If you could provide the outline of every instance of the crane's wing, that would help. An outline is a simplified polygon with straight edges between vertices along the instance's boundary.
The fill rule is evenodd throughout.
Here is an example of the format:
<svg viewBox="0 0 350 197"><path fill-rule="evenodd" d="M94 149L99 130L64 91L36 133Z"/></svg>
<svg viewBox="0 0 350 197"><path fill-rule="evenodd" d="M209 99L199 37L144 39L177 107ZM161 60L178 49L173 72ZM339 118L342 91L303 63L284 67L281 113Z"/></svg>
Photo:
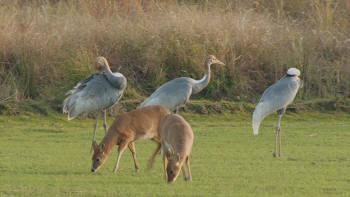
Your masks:
<svg viewBox="0 0 350 197"><path fill-rule="evenodd" d="M166 83L161 86L150 96L143 102L141 103L140 107L143 107L151 105L162 105L166 107L171 111L175 110L177 106L183 105L187 102L192 92L192 85L193 83L190 78L182 77L181 78L177 78Z"/></svg>
<svg viewBox="0 0 350 197"><path fill-rule="evenodd" d="M261 98L254 111L252 119L253 129L254 135L258 135L258 130L261 122L265 117L273 112L286 107L288 105L293 101L298 90L300 86L300 79L297 77L285 77L275 83L265 90Z"/></svg>
<svg viewBox="0 0 350 197"><path fill-rule="evenodd" d="M94 78L94 76L96 76L100 74L98 73L94 73L92 74L86 78L80 81L74 86L72 90L69 90L66 94L66 96L73 94L78 91L84 88L88 82Z"/></svg>
<svg viewBox="0 0 350 197"><path fill-rule="evenodd" d="M71 90L67 92L68 97L64 100L63 105L63 112L68 114L68 118L69 120L73 119L79 115L85 113L102 110L110 107L116 103L121 97L125 88L121 89L116 88L111 85L104 74L94 73L87 78L81 81Z"/></svg>

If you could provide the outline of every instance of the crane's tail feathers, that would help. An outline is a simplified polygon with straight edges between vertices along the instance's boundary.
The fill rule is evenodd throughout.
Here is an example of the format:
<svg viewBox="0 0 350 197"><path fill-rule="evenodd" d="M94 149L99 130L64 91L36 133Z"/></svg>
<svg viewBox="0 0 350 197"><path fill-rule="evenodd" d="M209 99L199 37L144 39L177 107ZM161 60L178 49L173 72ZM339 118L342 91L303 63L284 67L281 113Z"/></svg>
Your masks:
<svg viewBox="0 0 350 197"><path fill-rule="evenodd" d="M63 113L68 114L68 120L72 120L73 119L77 117L73 115L72 114L72 110L73 112L75 102L73 103L70 102L70 98L71 98L70 96L66 98L63 103Z"/></svg>
<svg viewBox="0 0 350 197"><path fill-rule="evenodd" d="M263 102L260 103L259 102L255 109L253 113L252 120L252 124L254 136L258 134L259 127L263 119L270 113L271 113L269 109L265 106Z"/></svg>
<svg viewBox="0 0 350 197"><path fill-rule="evenodd" d="M69 113L68 116L68 120L71 120L77 118L75 117L71 117Z"/></svg>
<svg viewBox="0 0 350 197"><path fill-rule="evenodd" d="M62 107L63 113L68 113L69 109L68 108L69 98L71 97L67 97L63 102L63 109Z"/></svg>
<svg viewBox="0 0 350 197"><path fill-rule="evenodd" d="M68 117L67 115L68 120L71 120L76 118L77 116L72 114L73 107L72 107L68 110L67 114L68 112Z"/></svg>
<svg viewBox="0 0 350 197"><path fill-rule="evenodd" d="M261 120L258 120L256 114L254 110L252 121L253 133L254 135L258 135L259 125L260 127Z"/></svg>
<svg viewBox="0 0 350 197"><path fill-rule="evenodd" d="M71 98L73 97L69 96L63 101L63 113L70 113L70 112L72 109L75 103L74 101L72 104L72 100Z"/></svg>

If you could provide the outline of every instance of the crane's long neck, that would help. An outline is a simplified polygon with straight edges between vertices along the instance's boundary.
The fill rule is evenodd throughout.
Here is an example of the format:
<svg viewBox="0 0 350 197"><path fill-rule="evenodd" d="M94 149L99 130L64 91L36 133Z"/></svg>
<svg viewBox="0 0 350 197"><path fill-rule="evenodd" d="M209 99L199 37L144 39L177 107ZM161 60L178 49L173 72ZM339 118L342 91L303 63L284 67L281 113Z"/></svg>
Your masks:
<svg viewBox="0 0 350 197"><path fill-rule="evenodd" d="M192 94L194 94L198 93L205 88L208 84L210 80L210 66L211 64L207 61L206 60L205 67L206 68L204 77L200 80L197 80L192 88Z"/></svg>
<svg viewBox="0 0 350 197"><path fill-rule="evenodd" d="M122 75L118 76L112 73L112 71L111 71L109 66L107 62L105 62L104 69L105 76L106 76L110 84L114 87L120 89L124 89L126 85L126 81L124 77Z"/></svg>

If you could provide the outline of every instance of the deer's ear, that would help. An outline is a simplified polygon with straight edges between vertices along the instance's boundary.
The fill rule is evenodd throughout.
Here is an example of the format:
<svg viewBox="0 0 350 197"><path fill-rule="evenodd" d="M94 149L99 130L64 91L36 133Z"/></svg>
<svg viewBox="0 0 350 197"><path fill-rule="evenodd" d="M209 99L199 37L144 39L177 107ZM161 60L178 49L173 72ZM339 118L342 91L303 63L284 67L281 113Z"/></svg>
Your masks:
<svg viewBox="0 0 350 197"><path fill-rule="evenodd" d="M104 152L105 148L105 144L103 143L101 143L100 147L100 151L103 152Z"/></svg>
<svg viewBox="0 0 350 197"><path fill-rule="evenodd" d="M174 150L172 146L166 142L164 142L164 145L167 151L167 157L169 157L173 155L174 155Z"/></svg>
<svg viewBox="0 0 350 197"><path fill-rule="evenodd" d="M168 148L166 152L165 150L165 154L167 158L170 158L172 156L170 151L169 150Z"/></svg>
<svg viewBox="0 0 350 197"><path fill-rule="evenodd" d="M176 161L180 161L181 157L182 156L178 153L174 155L174 158Z"/></svg>
<svg viewBox="0 0 350 197"><path fill-rule="evenodd" d="M95 140L92 142L92 146L94 150L95 153L96 151L98 147L98 146Z"/></svg>

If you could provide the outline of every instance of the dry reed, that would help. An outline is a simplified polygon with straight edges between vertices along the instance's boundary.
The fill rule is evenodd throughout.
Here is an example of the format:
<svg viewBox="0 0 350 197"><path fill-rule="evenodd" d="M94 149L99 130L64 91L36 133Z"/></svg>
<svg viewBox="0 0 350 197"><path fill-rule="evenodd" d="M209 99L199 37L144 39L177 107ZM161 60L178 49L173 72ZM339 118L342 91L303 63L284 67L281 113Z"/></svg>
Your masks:
<svg viewBox="0 0 350 197"><path fill-rule="evenodd" d="M227 67L213 67L214 78L209 85L198 97L233 100L256 101L258 97L267 86L280 78L288 67L300 68L305 85L297 99L349 97L350 61L350 1L320 0L307 0L285 1L281 0L233 1L146 1L138 0L130 1L94 0L78 1L21 1L1 1L0 9L0 101L7 98L15 98L21 100L28 98L38 99L60 97L79 80L94 72L92 65L96 57L102 55L107 57L111 64L112 70L122 72L129 80L127 99L139 95L148 95L158 86L166 81L179 76L202 77L204 59L209 54L213 54L226 63Z"/></svg>

